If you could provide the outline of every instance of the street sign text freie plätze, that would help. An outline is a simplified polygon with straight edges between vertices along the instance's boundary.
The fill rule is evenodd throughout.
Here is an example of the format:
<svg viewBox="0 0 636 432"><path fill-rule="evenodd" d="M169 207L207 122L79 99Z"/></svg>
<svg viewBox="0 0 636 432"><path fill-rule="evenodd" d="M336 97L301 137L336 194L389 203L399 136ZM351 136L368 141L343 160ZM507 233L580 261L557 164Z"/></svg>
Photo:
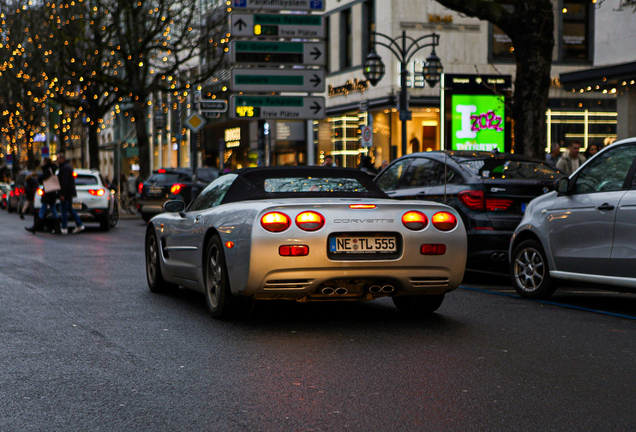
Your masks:
<svg viewBox="0 0 636 432"><path fill-rule="evenodd" d="M230 97L230 117L241 119L284 119L313 120L325 118L325 97L289 96L261 96L239 95Z"/></svg>
<svg viewBox="0 0 636 432"><path fill-rule="evenodd" d="M258 41L249 40L245 41L231 41L231 61L233 64L254 65L291 65L322 66L326 65L325 44L321 42L290 42L268 41Z"/></svg>
<svg viewBox="0 0 636 432"><path fill-rule="evenodd" d="M323 16L308 15L284 14L256 14L232 13L230 20L230 29L233 36L252 37L298 38L314 39L324 39L326 35Z"/></svg>
<svg viewBox="0 0 636 432"><path fill-rule="evenodd" d="M274 11L288 10L292 11L319 12L325 11L325 0L232 0L232 7L237 10Z"/></svg>

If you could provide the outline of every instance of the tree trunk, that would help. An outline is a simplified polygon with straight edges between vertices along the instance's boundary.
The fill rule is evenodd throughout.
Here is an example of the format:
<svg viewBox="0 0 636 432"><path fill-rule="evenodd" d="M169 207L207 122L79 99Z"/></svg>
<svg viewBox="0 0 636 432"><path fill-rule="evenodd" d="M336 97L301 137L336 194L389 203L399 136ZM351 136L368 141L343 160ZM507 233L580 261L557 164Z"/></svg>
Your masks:
<svg viewBox="0 0 636 432"><path fill-rule="evenodd" d="M89 157L89 168L92 169L99 170L99 152L98 129L98 125L96 121L92 126L89 122L88 129L88 135Z"/></svg>
<svg viewBox="0 0 636 432"><path fill-rule="evenodd" d="M137 137L137 144L139 152L139 163L140 167L139 174L145 181L150 175L150 162L149 158L150 142L148 130L148 123L146 113L145 104L142 102L136 101L133 110L135 121L135 125Z"/></svg>
<svg viewBox="0 0 636 432"><path fill-rule="evenodd" d="M542 159L545 157L546 139L546 110L549 104L550 75L554 42L554 16L551 9L547 10L533 9L523 15L528 17L512 37L517 67L516 70L513 109L515 145L515 153Z"/></svg>

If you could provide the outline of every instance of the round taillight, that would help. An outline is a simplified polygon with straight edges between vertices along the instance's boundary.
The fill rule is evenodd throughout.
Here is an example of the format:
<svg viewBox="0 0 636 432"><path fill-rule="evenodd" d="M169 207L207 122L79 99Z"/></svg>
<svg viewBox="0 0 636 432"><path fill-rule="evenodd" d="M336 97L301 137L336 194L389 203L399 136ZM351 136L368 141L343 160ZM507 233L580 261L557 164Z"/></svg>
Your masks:
<svg viewBox="0 0 636 432"><path fill-rule="evenodd" d="M441 211L432 216L432 221L433 225L440 231L449 231L453 229L457 226L457 219L454 215L450 213L445 211Z"/></svg>
<svg viewBox="0 0 636 432"><path fill-rule="evenodd" d="M270 212L263 215L261 219L261 224L264 229L271 232L280 232L284 231L289 228L291 224L291 220L286 214L278 212Z"/></svg>
<svg viewBox="0 0 636 432"><path fill-rule="evenodd" d="M424 229L428 224L428 220L425 214L421 212L417 211L409 211L402 216L402 222L405 227L410 230L416 231Z"/></svg>
<svg viewBox="0 0 636 432"><path fill-rule="evenodd" d="M298 227L303 230L308 231L315 231L320 229L325 225L325 220L323 216L319 213L311 211L306 211L298 214L295 220Z"/></svg>

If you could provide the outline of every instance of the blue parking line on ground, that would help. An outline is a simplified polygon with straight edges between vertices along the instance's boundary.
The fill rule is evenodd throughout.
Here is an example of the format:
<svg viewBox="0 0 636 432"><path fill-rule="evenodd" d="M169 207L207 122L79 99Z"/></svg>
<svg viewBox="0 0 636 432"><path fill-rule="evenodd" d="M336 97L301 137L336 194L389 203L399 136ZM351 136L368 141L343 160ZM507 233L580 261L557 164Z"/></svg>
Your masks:
<svg viewBox="0 0 636 432"><path fill-rule="evenodd" d="M560 303L543 300L527 299L516 295L491 291L480 289L461 286L458 288L470 291L478 292L495 295L513 298L519 300L524 300L546 304L556 306L577 310L601 314L611 316L629 319L632 320L636 320L636 316L631 316L609 312L592 309Z"/></svg>

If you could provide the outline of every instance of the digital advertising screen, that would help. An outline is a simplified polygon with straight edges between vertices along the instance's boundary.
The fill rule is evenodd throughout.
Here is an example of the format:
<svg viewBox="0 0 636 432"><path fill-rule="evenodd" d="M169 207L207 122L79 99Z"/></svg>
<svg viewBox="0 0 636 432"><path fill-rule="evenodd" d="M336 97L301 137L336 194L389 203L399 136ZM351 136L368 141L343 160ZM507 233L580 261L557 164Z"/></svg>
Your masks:
<svg viewBox="0 0 636 432"><path fill-rule="evenodd" d="M454 94L451 98L451 108L452 116L451 129L451 140L452 150L482 151L491 151L495 148L504 153L505 131L505 109L504 96L496 95L458 95Z"/></svg>

